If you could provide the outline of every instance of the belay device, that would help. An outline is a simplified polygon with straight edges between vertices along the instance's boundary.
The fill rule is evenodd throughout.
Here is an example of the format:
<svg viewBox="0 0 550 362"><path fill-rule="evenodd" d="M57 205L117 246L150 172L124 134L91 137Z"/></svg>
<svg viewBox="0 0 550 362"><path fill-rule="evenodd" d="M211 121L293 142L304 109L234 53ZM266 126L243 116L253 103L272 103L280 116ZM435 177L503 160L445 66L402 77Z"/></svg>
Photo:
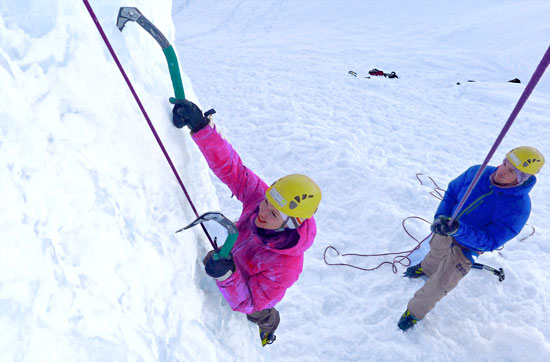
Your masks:
<svg viewBox="0 0 550 362"><path fill-rule="evenodd" d="M226 229L228 233L228 235L222 247L217 249L217 245L215 242L216 251L213 256L214 260L226 259L230 259L230 253L236 241L238 236L238 232L236 227L234 223L232 222L220 212L208 212L203 214L196 219L192 223L179 230L175 233L185 230L202 223L206 221L214 221Z"/></svg>

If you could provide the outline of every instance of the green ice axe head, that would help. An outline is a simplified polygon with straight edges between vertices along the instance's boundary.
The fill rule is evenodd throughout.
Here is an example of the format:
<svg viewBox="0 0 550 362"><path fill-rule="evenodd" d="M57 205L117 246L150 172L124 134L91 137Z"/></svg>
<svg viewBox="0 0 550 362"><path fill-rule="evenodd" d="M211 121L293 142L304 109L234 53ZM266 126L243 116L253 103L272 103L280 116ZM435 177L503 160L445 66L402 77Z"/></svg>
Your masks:
<svg viewBox="0 0 550 362"><path fill-rule="evenodd" d="M220 249L215 252L213 256L214 260L225 259L230 258L230 253L236 240L238 236L238 232L236 227L234 223L232 222L220 212L208 212L203 214L196 219L191 223L185 227L177 231L177 232L188 229L192 227L202 223L206 221L215 221L226 229L228 233L228 235L223 245Z"/></svg>

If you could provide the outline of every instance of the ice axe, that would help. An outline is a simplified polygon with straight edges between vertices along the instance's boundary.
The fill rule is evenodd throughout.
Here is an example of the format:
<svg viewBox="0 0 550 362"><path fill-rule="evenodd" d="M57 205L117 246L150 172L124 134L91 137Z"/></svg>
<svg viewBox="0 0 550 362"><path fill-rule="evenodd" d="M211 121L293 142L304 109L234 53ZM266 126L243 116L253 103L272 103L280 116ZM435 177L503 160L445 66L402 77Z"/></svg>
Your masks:
<svg viewBox="0 0 550 362"><path fill-rule="evenodd" d="M152 36L158 43L162 49L167 61L175 96L170 98L170 102L174 105L177 99L185 99L185 95L180 72L177 57L173 48L161 31L144 16L141 13L136 7L121 7L118 14L117 21L117 26L121 32L128 21L132 21L136 22Z"/></svg>
<svg viewBox="0 0 550 362"><path fill-rule="evenodd" d="M498 270L492 267L479 263L473 263L471 268L483 270L487 270L491 272L498 277L499 281L500 282L504 281L505 277L505 274L503 268L499 268Z"/></svg>
<svg viewBox="0 0 550 362"><path fill-rule="evenodd" d="M238 236L238 232L236 227L234 223L232 222L220 212L206 212L200 216L188 225L177 231L175 233L185 230L202 223L206 221L215 221L227 230L228 234L224 243L221 248L217 248L217 245L214 241L214 245L216 250L213 256L214 260L225 259L229 258L230 253L236 240Z"/></svg>

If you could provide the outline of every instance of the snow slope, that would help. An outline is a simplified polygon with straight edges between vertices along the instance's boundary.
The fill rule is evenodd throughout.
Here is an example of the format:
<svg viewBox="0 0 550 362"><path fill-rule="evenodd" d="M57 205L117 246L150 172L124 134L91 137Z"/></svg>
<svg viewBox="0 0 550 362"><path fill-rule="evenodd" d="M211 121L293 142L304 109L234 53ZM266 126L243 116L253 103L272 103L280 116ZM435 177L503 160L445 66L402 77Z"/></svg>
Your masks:
<svg viewBox="0 0 550 362"><path fill-rule="evenodd" d="M222 300L196 261L207 251L207 244L197 229L177 236L173 232L195 218L182 192L85 8L82 2L45 1L39 4L31 2L1 2L2 68L0 185L2 192L0 270L0 361L89 361L214 360L217 354L239 356L252 342L238 348L221 343L212 349L213 334L222 328L216 316ZM150 36L131 23L122 34L114 25L121 1L93 1L96 12L185 182L192 191L198 210L218 209L217 200L206 172L206 165L188 138L175 132L168 118L171 108L166 99L173 94L162 51ZM164 27L166 36L173 39L174 31L170 16L170 2L138 2L134 4ZM195 99L191 86L186 83L188 98Z"/></svg>
<svg viewBox="0 0 550 362"><path fill-rule="evenodd" d="M473 271L414 331L404 334L395 326L408 301L423 282L404 280L386 265L373 273L342 267L328 267L322 260L326 246L333 245L342 253L378 253L413 249L416 244L401 228L402 219L415 214L430 220L439 201L428 194L433 189L426 176L432 176L442 187L472 164L481 164L525 86L506 82L518 76L525 85L549 45L548 2L484 1L443 2L311 1L275 2L227 1L222 5L206 1L174 2L174 16L180 60L205 108L216 107L217 120L251 169L270 181L291 172L305 172L319 182L325 195L317 216L319 231L314 247L307 254L304 274L279 305L282 317L277 340L266 359L281 360L498 360L546 360L550 355L548 317L547 253L548 205L543 196L549 185L544 170L532 194L533 210L530 222L536 229L535 235L524 241L513 240L499 253L484 254L478 262L506 269L507 279L503 284L487 272ZM521 144L534 144L548 155L550 145L547 130L550 81L548 73L542 80L490 164L499 164L507 150ZM215 182L223 211L240 209L223 186ZM411 219L406 225L419 240L428 235L428 225ZM400 79L362 78L374 67L399 74ZM377 266L381 258L346 258L346 262L365 267ZM423 172L424 187L416 180L415 173ZM356 79L347 74L350 69L359 73Z"/></svg>
<svg viewBox="0 0 550 362"><path fill-rule="evenodd" d="M511 240L502 251L482 255L478 261L507 271L503 284L486 271L474 271L408 334L395 325L421 280L404 280L387 265L373 272L325 265L322 255L329 244L343 253L375 253L413 249L416 243L401 229L402 219L413 214L430 220L437 206L428 175L442 187L470 165L482 162L548 45L550 6L547 1L351 1L194 0L182 1L90 1L199 211L220 210L233 219L239 216L241 206L210 172L188 133L172 127L168 97L173 95L164 57L156 42L136 24L129 23L121 34L114 24L119 6L137 6L177 48L187 97L205 109L217 108L216 122L250 168L270 183L287 173L305 172L320 184L324 198L316 217L319 230L315 245L307 252L303 274L278 306L282 317L275 344L262 349L255 328L242 314L232 312L199 262L210 246L199 229L173 234L195 216L81 1L1 1L0 6L0 361L363 361L408 360L543 361L550 360L550 290L547 281L550 221L548 170L543 169L531 194L534 209L522 237L535 230L533 237ZM550 156L547 125L550 114L550 76L546 73L491 162L497 165L508 149L529 143ZM340 258L330 252L326 258L371 268L390 258ZM414 219L405 225L420 240L429 233L428 225ZM363 78L374 67L399 74L399 79ZM425 246L411 257L417 262L426 250ZM517 76L523 84L507 83ZM414 176L421 171L424 186Z"/></svg>

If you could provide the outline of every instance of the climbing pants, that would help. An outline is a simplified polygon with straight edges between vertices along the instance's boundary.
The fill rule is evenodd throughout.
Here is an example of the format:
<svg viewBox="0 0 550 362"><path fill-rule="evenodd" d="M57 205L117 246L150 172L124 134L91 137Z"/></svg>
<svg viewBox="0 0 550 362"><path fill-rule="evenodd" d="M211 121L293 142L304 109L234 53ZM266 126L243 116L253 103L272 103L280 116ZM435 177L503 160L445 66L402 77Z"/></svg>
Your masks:
<svg viewBox="0 0 550 362"><path fill-rule="evenodd" d="M471 269L472 263L463 253L461 247L454 240L451 236L445 236L434 234L430 242L430 250L421 263L421 266L424 272L429 278L426 282L423 287L418 290L408 304L409 311L418 319L423 319L426 315L436 304L440 300L459 284L458 283Z"/></svg>
<svg viewBox="0 0 550 362"><path fill-rule="evenodd" d="M280 318L279 313L275 308L269 308L249 314L247 314L247 319L252 322L258 325L261 330L267 333L274 332L277 328L280 322Z"/></svg>

